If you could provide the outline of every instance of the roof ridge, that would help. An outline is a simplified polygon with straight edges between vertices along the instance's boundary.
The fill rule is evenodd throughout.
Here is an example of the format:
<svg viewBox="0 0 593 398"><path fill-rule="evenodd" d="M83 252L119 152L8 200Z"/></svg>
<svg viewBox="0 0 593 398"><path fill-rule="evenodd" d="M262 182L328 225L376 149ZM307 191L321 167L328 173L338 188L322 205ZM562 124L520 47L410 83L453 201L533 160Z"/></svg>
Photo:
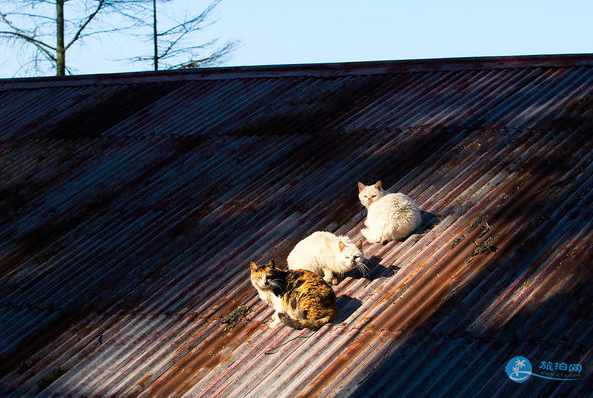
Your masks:
<svg viewBox="0 0 593 398"><path fill-rule="evenodd" d="M169 81L220 80L247 78L298 77L338 77L360 75L413 73L454 70L499 69L534 67L560 67L593 66L593 54L498 56L420 59L324 63L213 67L178 70L94 74L60 77L56 76L44 77L0 79L0 90L31 89L35 88L94 85L171 82Z"/></svg>

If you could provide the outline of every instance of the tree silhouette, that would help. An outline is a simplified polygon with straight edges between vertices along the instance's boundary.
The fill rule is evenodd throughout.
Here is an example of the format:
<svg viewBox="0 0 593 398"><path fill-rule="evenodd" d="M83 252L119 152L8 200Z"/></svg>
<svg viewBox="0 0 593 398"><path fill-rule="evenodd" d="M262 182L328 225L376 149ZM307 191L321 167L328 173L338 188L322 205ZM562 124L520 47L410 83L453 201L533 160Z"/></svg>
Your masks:
<svg viewBox="0 0 593 398"><path fill-rule="evenodd" d="M214 63L226 56L235 48L237 42L231 41L219 45L217 39L204 43L199 43L196 36L205 28L212 24L212 12L222 0L215 0L204 10L177 21L168 20L162 29L159 23L161 12L157 7L157 0L0 0L0 39L6 44L18 44L22 47L15 54L31 54L16 73L44 74L53 69L58 77L73 72L67 65L67 52L76 44L91 36L114 34L127 34L136 37L147 38L154 42L154 53L149 56L130 54L128 60L139 61L152 60L156 71L162 67L177 68L201 66ZM158 0L164 4L172 0ZM152 33L146 33L147 28L151 28Z"/></svg>
<svg viewBox="0 0 593 398"><path fill-rule="evenodd" d="M85 38L94 35L122 30L126 27L115 27L106 22L108 18L99 18L116 12L118 7L135 3L137 0L90 0L86 1L72 0L0 0L0 38L7 42L23 44L27 48L31 50L31 59L23 65L21 69L31 69L37 72L43 72L49 64L54 69L57 75L62 76L69 72L66 62L67 51L76 43Z"/></svg>
<svg viewBox="0 0 593 398"><path fill-rule="evenodd" d="M141 6L134 9L134 13L124 13L124 15L135 23L138 28L144 28L145 32L137 35L152 43L152 54L142 54L129 59L134 61L145 62L152 61L153 70L196 67L209 65L219 62L231 53L236 47L238 42L231 40L221 44L217 38L203 43L196 37L205 29L213 24L213 12L222 0L215 0L204 9L192 14L186 14L181 20L174 17L162 18L165 14L161 12L158 3L171 3L173 0L146 0Z"/></svg>

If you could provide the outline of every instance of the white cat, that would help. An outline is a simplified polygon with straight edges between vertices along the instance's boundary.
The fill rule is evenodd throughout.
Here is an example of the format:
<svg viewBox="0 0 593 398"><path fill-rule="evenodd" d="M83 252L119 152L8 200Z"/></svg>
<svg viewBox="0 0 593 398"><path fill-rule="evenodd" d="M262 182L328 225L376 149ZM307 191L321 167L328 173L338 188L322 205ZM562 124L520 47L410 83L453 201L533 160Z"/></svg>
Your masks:
<svg viewBox="0 0 593 398"><path fill-rule="evenodd" d="M363 274L366 274L368 268L363 264L362 239L355 244L351 242L349 238L344 236L337 236L331 232L317 231L297 243L288 256L287 260L288 268L293 270L302 269L311 271L323 277L326 282L332 284L338 284L338 278L348 271L355 268L359 268Z"/></svg>
<svg viewBox="0 0 593 398"><path fill-rule="evenodd" d="M420 226L422 219L420 210L414 201L403 193L390 193L382 189L381 180L373 185L367 186L358 181L359 194L359 198L361 202L368 210L367 218L364 223L366 228L361 229L361 233L366 239L370 243L384 242L394 240L399 240L405 238L413 232Z"/></svg>

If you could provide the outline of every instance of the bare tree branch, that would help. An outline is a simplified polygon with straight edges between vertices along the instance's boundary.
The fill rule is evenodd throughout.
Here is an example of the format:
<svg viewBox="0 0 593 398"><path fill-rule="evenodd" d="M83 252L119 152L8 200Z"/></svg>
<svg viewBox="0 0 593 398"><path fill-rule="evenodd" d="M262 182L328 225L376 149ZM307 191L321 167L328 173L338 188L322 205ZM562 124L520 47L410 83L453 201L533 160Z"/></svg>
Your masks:
<svg viewBox="0 0 593 398"><path fill-rule="evenodd" d="M158 60L163 60L162 68L194 67L218 62L234 50L237 42L229 42L219 47L216 40L204 40L207 42L199 45L198 34L215 22L211 20L214 9L220 4L222 0L214 0L204 9L198 12L193 12L181 19L169 17L160 10L156 14L156 1L166 3L170 0L87 0L83 1L61 0L0 0L0 42L10 43L17 42L26 46L30 59L21 63L17 73L32 69L38 73L48 71L48 65L55 66L58 74L73 73L66 63L66 54L89 37L102 37L119 33L134 37L142 38L153 43L153 54L149 56L144 54L126 59L141 62L153 61L158 70ZM148 29L156 31L156 35L143 32ZM159 28L152 16L158 16ZM107 19L111 15L117 16L117 19ZM64 5L68 5L68 11L64 12ZM23 51L10 53L20 55ZM60 37L55 45L56 36ZM56 16L56 7L60 10ZM64 35L70 39L64 40Z"/></svg>
<svg viewBox="0 0 593 398"><path fill-rule="evenodd" d="M134 22L133 26L140 27L150 27L153 25L144 19L135 14L126 12L121 10L120 14L126 18Z"/></svg>
<svg viewBox="0 0 593 398"><path fill-rule="evenodd" d="M149 26L154 31L150 36L154 45L154 52L152 56L142 55L131 58L129 60L144 61L152 60L157 71L161 61L178 59L184 57L186 61L173 63L173 65L163 65L167 68L191 67L218 62L226 56L236 48L237 42L231 41L220 47L213 50L219 39L215 39L203 44L195 45L195 34L215 23L209 21L215 8L220 4L222 0L213 0L207 7L197 14L180 22L176 21L170 26L162 30L156 29L157 18L150 24L148 16L132 16L132 20L140 26ZM150 10L153 17L161 14L156 12L156 7Z"/></svg>
<svg viewBox="0 0 593 398"><path fill-rule="evenodd" d="M159 33L159 36L165 36L173 34L177 34L180 32L184 32L200 30L210 25L201 26L207 19L210 15L213 10L222 0L216 0L208 6L204 11L195 17L189 20L180 23L174 26L163 32Z"/></svg>
<svg viewBox="0 0 593 398"><path fill-rule="evenodd" d="M238 41L229 41L224 45L220 48L206 57L201 58L191 59L188 61L171 66L169 69L176 69L180 68L182 69L195 68L208 65L211 65L219 62L230 54L238 45Z"/></svg>
<svg viewBox="0 0 593 398"><path fill-rule="evenodd" d="M55 61L55 57L51 54L50 50L56 51L55 47L51 46L44 42L38 40L33 36L25 34L22 30L15 26L8 18L6 14L0 12L0 18L8 27L12 29L12 31L0 31L0 35L13 36L24 40L34 45L47 56L51 59Z"/></svg>
<svg viewBox="0 0 593 398"><path fill-rule="evenodd" d="M39 41L34 38L18 32L6 31L0 31L0 35L4 35L13 36L20 38L32 44L33 44L41 50L49 54L48 49L51 50L55 50L55 48L43 42Z"/></svg>
<svg viewBox="0 0 593 398"><path fill-rule="evenodd" d="M66 53L78 43L91 36L95 37L127 31L138 28L136 23L123 26L111 26L108 20L101 21L101 16L111 13L115 15L121 10L133 15L135 10L145 7L146 0L88 0L82 1L60 0L0 0L0 40L9 43L14 41L31 44L30 61L26 62L18 69L17 74L35 67L39 73L46 68L48 61L55 66L58 74L72 73L72 69L66 66ZM63 12L66 4L70 11ZM57 45L53 45L57 37ZM64 35L69 39L64 41Z"/></svg>
<svg viewBox="0 0 593 398"><path fill-rule="evenodd" d="M10 16L22 17L29 18L44 19L48 21L49 22L55 22L55 17L46 16L42 15L29 13L21 12L9 12L11 13L7 13L3 14L7 17Z"/></svg>
<svg viewBox="0 0 593 398"><path fill-rule="evenodd" d="M105 0L100 0L94 12L89 15L85 22L81 25L76 33L72 39L69 43L65 48L66 50L71 47L71 45L75 43L79 38L83 31L93 19L99 12L103 6L105 2Z"/></svg>
<svg viewBox="0 0 593 398"><path fill-rule="evenodd" d="M166 50L162 52L159 56L162 59L166 59L171 52L175 47L183 38L185 36L189 33L189 31L185 31L187 32L184 32L176 38L175 38L169 42L169 45Z"/></svg>
<svg viewBox="0 0 593 398"><path fill-rule="evenodd" d="M52 63L56 61L51 58L51 54L46 53L37 48L36 48L31 59L23 64L17 69L16 74L21 73L19 72L28 70L32 71L36 71L41 69L41 64L45 61Z"/></svg>

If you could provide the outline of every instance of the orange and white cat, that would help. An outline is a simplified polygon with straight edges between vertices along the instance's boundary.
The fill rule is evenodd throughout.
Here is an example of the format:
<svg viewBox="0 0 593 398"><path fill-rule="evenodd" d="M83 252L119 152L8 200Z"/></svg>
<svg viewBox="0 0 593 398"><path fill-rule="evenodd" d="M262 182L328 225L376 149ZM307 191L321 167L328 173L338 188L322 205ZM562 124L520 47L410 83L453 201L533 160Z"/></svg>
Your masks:
<svg viewBox="0 0 593 398"><path fill-rule="evenodd" d="M357 268L364 274L367 272L367 268L363 262L362 243L362 239L355 244L351 242L349 238L344 236L337 236L330 232L322 231L318 231L313 233L297 243L288 256L287 261L289 269L303 269L311 271L321 276L326 282L334 285L339 282L338 278L352 269Z"/></svg>

